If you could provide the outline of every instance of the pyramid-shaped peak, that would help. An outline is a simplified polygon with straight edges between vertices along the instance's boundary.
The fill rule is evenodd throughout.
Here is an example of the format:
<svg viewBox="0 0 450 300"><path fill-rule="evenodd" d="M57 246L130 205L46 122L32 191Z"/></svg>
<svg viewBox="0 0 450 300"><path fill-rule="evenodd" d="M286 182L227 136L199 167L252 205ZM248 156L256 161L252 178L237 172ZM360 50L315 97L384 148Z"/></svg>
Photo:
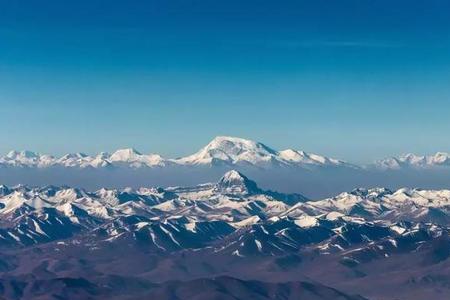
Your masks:
<svg viewBox="0 0 450 300"><path fill-rule="evenodd" d="M243 181L248 180L248 178L244 175L238 171L235 170L231 170L227 172L222 176L221 181L236 181L234 180Z"/></svg>
<svg viewBox="0 0 450 300"><path fill-rule="evenodd" d="M260 191L256 183L245 176L241 173L235 170L232 170L225 173L221 178L216 185L216 191L226 194L237 194L242 195L258 193Z"/></svg>

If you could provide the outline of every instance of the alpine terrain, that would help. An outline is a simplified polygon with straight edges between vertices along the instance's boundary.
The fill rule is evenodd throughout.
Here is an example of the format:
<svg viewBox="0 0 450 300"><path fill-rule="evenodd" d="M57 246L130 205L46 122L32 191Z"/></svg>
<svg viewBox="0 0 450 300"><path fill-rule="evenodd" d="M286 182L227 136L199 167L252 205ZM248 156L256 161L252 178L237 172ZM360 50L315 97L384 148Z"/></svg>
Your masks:
<svg viewBox="0 0 450 300"><path fill-rule="evenodd" d="M151 187L89 190L64 186L47 186L37 187L22 185L0 187L0 296L6 299L426 299L446 299L450 289L450 190L360 188L321 200L310 199L300 194L287 194L264 189L239 171L229 170L216 183L206 183L188 187ZM279 154L261 145L250 144L249 149L258 148L263 155L259 161L281 163ZM206 147L197 156L184 159L185 163L204 163L217 154ZM122 160L145 161L136 151L126 151L113 156ZM235 155L225 160L248 161L248 156L230 149ZM36 157L25 152L21 158L33 161Z"/></svg>

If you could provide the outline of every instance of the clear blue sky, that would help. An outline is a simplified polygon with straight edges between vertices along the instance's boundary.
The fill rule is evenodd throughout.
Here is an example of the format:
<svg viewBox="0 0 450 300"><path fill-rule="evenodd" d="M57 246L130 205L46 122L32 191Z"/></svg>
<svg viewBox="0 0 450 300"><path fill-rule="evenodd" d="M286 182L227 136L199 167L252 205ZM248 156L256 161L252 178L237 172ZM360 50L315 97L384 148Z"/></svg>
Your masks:
<svg viewBox="0 0 450 300"><path fill-rule="evenodd" d="M157 152L169 157L185 155L198 149L216 135L234 135L258 140L279 149L291 147L357 162L365 162L386 156L405 152L428 153L450 150L450 1L398 1L370 0L312 1L218 0L148 1L79 0L75 1L45 0L12 1L0 0L0 127L2 138L0 154L12 149L25 149L54 154L79 151L91 153L132 146L143 152Z"/></svg>

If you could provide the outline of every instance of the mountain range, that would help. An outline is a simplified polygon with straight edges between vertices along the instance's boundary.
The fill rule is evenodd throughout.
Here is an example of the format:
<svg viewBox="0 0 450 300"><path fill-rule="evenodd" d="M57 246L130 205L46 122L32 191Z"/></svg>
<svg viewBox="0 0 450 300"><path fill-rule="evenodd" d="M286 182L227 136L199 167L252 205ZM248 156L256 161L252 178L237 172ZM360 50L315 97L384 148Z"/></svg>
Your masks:
<svg viewBox="0 0 450 300"><path fill-rule="evenodd" d="M445 299L450 291L450 190L401 189L393 191L386 188L361 188L320 200L311 200L300 194L287 194L264 189L239 171L232 170L227 172L216 182L186 187L150 187L115 189L104 188L94 191L64 186L0 186L0 296L10 299L140 299L145 298L172 299L298 299Z"/></svg>
<svg viewBox="0 0 450 300"><path fill-rule="evenodd" d="M34 167L43 168L59 166L64 167L92 168L113 167L132 167L130 168L177 166L203 166L226 165L238 165L264 167L283 166L296 167L319 166L352 166L342 161L300 151L289 149L281 151L276 151L261 143L240 138L219 136L215 138L207 145L194 154L185 157L173 159L166 159L157 154L142 154L133 148L116 150L113 154L101 153L93 157L82 153L68 154L58 158L48 155L44 155L28 151L12 151L0 159L0 163L4 166L21 167Z"/></svg>
<svg viewBox="0 0 450 300"><path fill-rule="evenodd" d="M13 151L0 158L0 182L10 186L21 184L41 186L48 185L62 185L75 186L88 190L95 190L105 187L121 189L127 187L138 188L142 186L193 186L212 180L218 180L223 173L234 169L253 178L263 187L290 193L301 193L313 199L331 197L339 193L361 187L383 186L395 190L404 187L419 187L425 189L450 189L450 162L448 154L440 153L433 156L416 156L411 154L395 158L390 158L367 165L357 165L337 159L292 149L278 151L261 143L240 138L220 136L215 138L204 147L194 154L179 158L164 158L157 154L143 154L131 148L118 150L111 154L103 153L93 156L80 153L68 154L58 157L26 151Z"/></svg>
<svg viewBox="0 0 450 300"><path fill-rule="evenodd" d="M305 152L300 150L288 149L280 151L274 149L261 143L245 139L234 137L218 136L197 152L189 156L172 159L168 159L156 154L143 154L132 148L118 150L111 154L103 152L93 156L80 153L67 154L59 158L50 155L37 153L30 151L11 151L0 159L0 166L7 167L33 167L42 168L57 167L82 168L126 167L137 168L150 168L174 166L215 166L219 165L236 166L252 166L261 168L280 167L298 167L302 168L321 167L395 169L407 167L415 167L420 168L442 166L450 167L450 154L440 152L430 156L419 156L412 154L408 154L397 157L386 158L369 165L360 166L337 159Z"/></svg>

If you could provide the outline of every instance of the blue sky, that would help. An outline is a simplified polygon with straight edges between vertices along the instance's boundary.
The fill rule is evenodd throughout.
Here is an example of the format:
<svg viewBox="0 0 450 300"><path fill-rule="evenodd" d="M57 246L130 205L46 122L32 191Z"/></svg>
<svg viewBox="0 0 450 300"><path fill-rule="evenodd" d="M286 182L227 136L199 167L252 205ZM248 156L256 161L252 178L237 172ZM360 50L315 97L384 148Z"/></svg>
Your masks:
<svg viewBox="0 0 450 300"><path fill-rule="evenodd" d="M198 149L216 135L231 135L255 139L279 149L291 147L357 162L366 162L382 157L406 152L427 153L450 150L450 3L446 1L374 1L362 0L322 1L205 1L98 1L12 1L0 0L0 127L2 135L0 154L12 149L26 149L55 154L80 151L91 153L132 146L143 152L157 152L169 157L185 155Z"/></svg>

